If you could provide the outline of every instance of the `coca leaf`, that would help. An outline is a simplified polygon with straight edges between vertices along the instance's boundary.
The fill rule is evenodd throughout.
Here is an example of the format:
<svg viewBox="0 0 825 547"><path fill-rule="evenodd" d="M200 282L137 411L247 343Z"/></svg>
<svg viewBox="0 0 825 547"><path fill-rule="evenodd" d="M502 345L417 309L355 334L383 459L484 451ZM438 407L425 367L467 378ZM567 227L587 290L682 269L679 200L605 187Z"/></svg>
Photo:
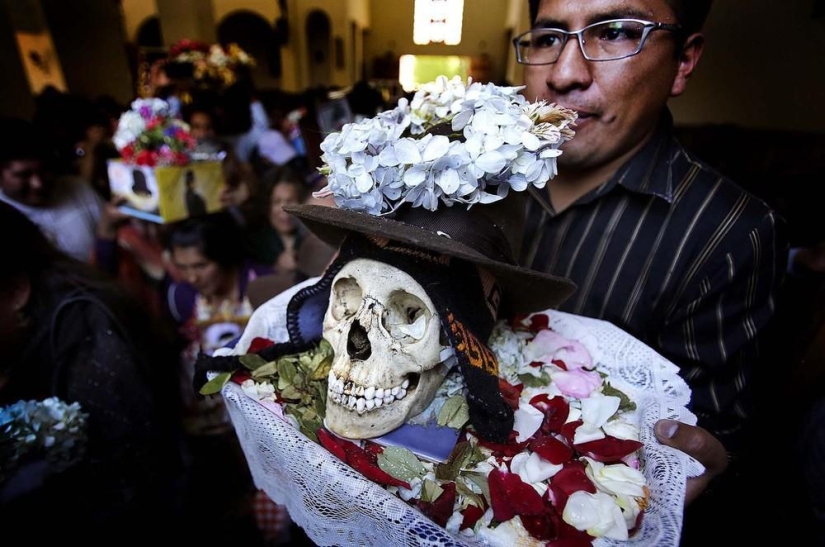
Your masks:
<svg viewBox="0 0 825 547"><path fill-rule="evenodd" d="M426 470L419 459L407 448L395 446L389 446L384 448L383 452L378 455L377 462L379 467L391 476L409 483L414 479L422 477L426 474Z"/></svg>
<svg viewBox="0 0 825 547"><path fill-rule="evenodd" d="M602 393L606 396L615 396L620 398L620 402L618 412L636 411L637 405L622 391L612 386L612 385L605 381L603 384Z"/></svg>
<svg viewBox="0 0 825 547"><path fill-rule="evenodd" d="M472 456L473 448L468 441L463 441L456 444L446 463L435 465L435 475L438 480L447 481L454 481L462 468L466 466Z"/></svg>
<svg viewBox="0 0 825 547"><path fill-rule="evenodd" d="M229 381L232 376L232 372L221 372L202 386L200 390L200 395L213 395L219 393L225 384Z"/></svg>
<svg viewBox="0 0 825 547"><path fill-rule="evenodd" d="M446 400L440 410L437 419L438 426L444 426L459 429L463 427L469 420L469 408L465 399L462 395L455 395Z"/></svg>
<svg viewBox="0 0 825 547"><path fill-rule="evenodd" d="M549 385L551 379L549 375L546 371L542 370L538 377L531 374L522 374L517 376L521 382L525 387L536 388L543 387Z"/></svg>
<svg viewBox="0 0 825 547"><path fill-rule="evenodd" d="M239 360L242 365L250 371L254 371L268 363L260 356L253 353L240 356Z"/></svg>

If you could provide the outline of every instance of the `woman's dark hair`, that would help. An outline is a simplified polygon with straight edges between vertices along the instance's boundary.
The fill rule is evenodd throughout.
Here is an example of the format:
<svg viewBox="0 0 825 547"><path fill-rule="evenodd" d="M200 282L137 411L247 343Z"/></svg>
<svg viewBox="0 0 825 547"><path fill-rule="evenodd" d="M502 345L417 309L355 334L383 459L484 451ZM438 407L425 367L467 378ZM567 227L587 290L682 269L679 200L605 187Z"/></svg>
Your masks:
<svg viewBox="0 0 825 547"><path fill-rule="evenodd" d="M675 14L677 22L683 27L683 35L686 37L701 30L711 7L712 0L666 0L667 4L671 6ZM541 0L529 0L530 19L531 23L535 23L539 7Z"/></svg>
<svg viewBox="0 0 825 547"><path fill-rule="evenodd" d="M220 212L197 218L190 218L170 226L166 245L168 249L194 247L208 259L215 262L225 269L231 269L240 266L245 257L241 244L241 231L232 216L225 212Z"/></svg>
<svg viewBox="0 0 825 547"><path fill-rule="evenodd" d="M56 248L36 225L17 209L0 201L0 233L7 234L4 244L4 252L8 258L0 262L0 298L5 298L9 291L23 278L30 282L30 298L22 311L35 331L33 340L51 328L52 317L59 304L71 295L92 298L105 306L125 331L135 337L135 348L147 342L155 346L150 350L145 350L146 354L154 357L167 356L164 352L175 346L174 331L170 331L168 325L150 319L150 310L117 283L89 264L78 261Z"/></svg>
<svg viewBox="0 0 825 547"><path fill-rule="evenodd" d="M27 278L31 285L31 302L36 308L38 300L47 299L50 291L71 288L87 288L118 291L117 287L91 266L76 260L63 253L53 245L33 222L15 208L0 201L0 233L6 234L4 251L8 259L0 261L0 287L7 290L18 279Z"/></svg>

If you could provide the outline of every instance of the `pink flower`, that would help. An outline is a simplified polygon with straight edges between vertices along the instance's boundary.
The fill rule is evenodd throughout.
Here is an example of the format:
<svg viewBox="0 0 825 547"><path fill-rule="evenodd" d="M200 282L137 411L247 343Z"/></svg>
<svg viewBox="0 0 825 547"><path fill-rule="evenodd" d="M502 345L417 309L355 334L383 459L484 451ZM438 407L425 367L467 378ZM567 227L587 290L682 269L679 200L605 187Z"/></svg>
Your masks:
<svg viewBox="0 0 825 547"><path fill-rule="evenodd" d="M596 371L587 371L580 368L578 369L552 373L551 378L560 391L566 396L581 399L588 398L592 392L601 386L602 382L601 376Z"/></svg>

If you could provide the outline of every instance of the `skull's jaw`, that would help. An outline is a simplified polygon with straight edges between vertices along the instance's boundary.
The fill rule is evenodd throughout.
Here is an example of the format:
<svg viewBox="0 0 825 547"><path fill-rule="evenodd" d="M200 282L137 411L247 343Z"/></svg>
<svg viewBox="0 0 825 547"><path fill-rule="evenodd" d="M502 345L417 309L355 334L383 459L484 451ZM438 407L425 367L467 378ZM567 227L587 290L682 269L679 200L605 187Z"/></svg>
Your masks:
<svg viewBox="0 0 825 547"><path fill-rule="evenodd" d="M337 377L332 371L329 377L327 397L326 416L327 427L336 434L346 438L359 439L373 438L389 432L400 426L418 405L418 386L420 374L410 374L397 386L385 387L357 385L351 381Z"/></svg>

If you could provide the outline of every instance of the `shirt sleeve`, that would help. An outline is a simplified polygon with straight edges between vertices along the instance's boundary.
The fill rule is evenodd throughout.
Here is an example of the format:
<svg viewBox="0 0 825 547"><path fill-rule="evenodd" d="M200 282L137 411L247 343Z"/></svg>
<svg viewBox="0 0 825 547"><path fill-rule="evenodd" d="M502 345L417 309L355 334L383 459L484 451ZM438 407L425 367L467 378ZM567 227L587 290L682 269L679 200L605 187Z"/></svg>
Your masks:
<svg viewBox="0 0 825 547"><path fill-rule="evenodd" d="M681 294L657 334L657 340L663 354L681 367L684 379L692 386L692 408L704 426L713 432L730 449L736 444L735 440L752 405L749 387L752 375L765 353L769 324L775 313L781 284L786 271L787 249L781 222L773 213L767 213L742 241L728 241L718 247L722 250L706 262L690 288Z"/></svg>

